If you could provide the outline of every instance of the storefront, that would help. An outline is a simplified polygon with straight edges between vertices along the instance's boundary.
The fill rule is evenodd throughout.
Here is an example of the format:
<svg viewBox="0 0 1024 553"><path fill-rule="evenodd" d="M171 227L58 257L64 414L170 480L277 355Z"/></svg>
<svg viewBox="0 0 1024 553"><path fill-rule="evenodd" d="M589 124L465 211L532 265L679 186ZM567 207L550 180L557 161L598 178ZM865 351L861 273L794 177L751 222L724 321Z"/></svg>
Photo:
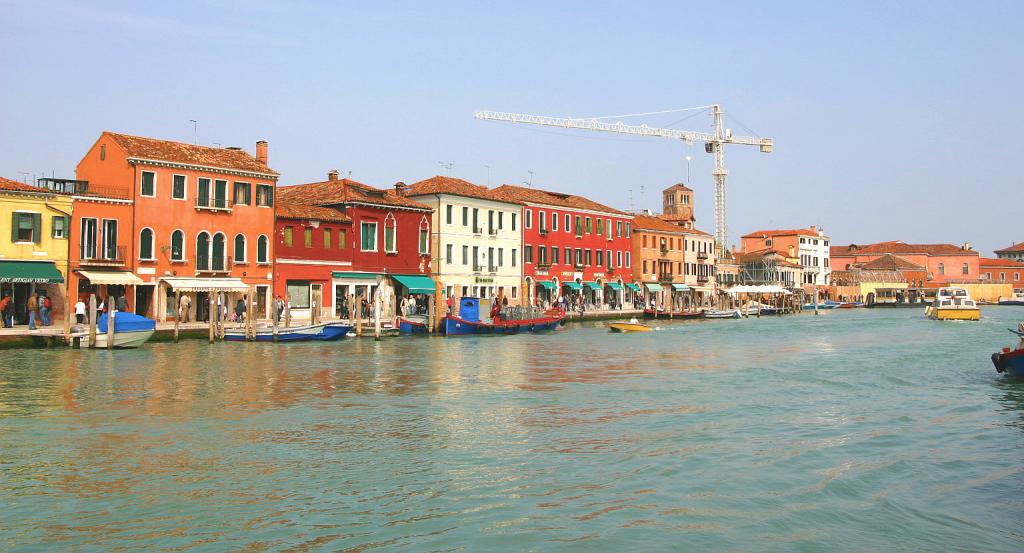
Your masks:
<svg viewBox="0 0 1024 553"><path fill-rule="evenodd" d="M29 320L27 309L28 300L32 294L36 293L39 301L46 297L50 298L55 308L60 305L61 309L64 299L61 285L65 280L53 261L17 261L1 260L0 265L0 297L10 296L14 304L14 324L28 324Z"/></svg>
<svg viewBox="0 0 1024 553"><path fill-rule="evenodd" d="M436 283L429 277L421 275L391 275L393 286L399 298L397 302L399 307L406 306L405 315L426 315L431 297L436 293Z"/></svg>
<svg viewBox="0 0 1024 553"><path fill-rule="evenodd" d="M147 317L152 298L153 285L145 286L143 280L131 272L121 271L80 270L75 271L79 275L77 295L72 295L72 305L79 300L88 305L90 295L95 295L97 299L97 305L122 297L134 299L129 305L134 307L133 312ZM142 295L141 302L138 291L141 287L147 289Z"/></svg>
<svg viewBox="0 0 1024 553"><path fill-rule="evenodd" d="M602 302L602 287L599 283L587 281L589 282L583 282L583 294L585 303L592 308L600 306Z"/></svg>
<svg viewBox="0 0 1024 553"><path fill-rule="evenodd" d="M671 311L681 311L688 310L692 307L693 303L692 288L686 284L676 283L671 284Z"/></svg>
<svg viewBox="0 0 1024 553"><path fill-rule="evenodd" d="M646 290L645 306L650 307L654 306L660 308L664 308L664 291L661 285L657 283L644 283Z"/></svg>
<svg viewBox="0 0 1024 553"><path fill-rule="evenodd" d="M640 285L636 283L627 283L624 290L625 302L631 305L635 308L642 308L644 301Z"/></svg>
<svg viewBox="0 0 1024 553"><path fill-rule="evenodd" d="M208 278L168 277L161 279L157 287L157 295L158 299L157 312L164 316L159 320L165 320L180 316L182 322L209 321L211 298L215 308L219 307L226 320L231 320L236 305L239 299L244 299L251 287L239 278ZM183 303L182 298L188 298Z"/></svg>
<svg viewBox="0 0 1024 553"><path fill-rule="evenodd" d="M542 281L537 281L534 288L538 305L543 306L549 306L553 304L557 298L556 295L556 283L548 280L540 280Z"/></svg>
<svg viewBox="0 0 1024 553"><path fill-rule="evenodd" d="M365 318L370 317L372 303L379 287L386 285L389 290L391 288L382 274L376 273L344 272L333 272L332 277L334 317L348 319L353 315L353 311ZM352 309L351 304L359 306L359 310Z"/></svg>
<svg viewBox="0 0 1024 553"><path fill-rule="evenodd" d="M623 285L619 282L607 282L604 286L604 296L610 309L621 309L623 305Z"/></svg>

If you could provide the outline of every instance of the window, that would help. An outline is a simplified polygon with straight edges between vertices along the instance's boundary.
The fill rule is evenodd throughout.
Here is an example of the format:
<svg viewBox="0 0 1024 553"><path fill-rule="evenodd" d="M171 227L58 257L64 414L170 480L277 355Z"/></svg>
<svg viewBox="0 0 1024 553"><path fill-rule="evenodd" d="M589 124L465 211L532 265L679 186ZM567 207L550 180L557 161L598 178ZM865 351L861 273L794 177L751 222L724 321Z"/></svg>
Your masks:
<svg viewBox="0 0 1024 553"><path fill-rule="evenodd" d="M585 257L585 265L587 266L591 266L592 264L592 250L590 249L586 249L584 253Z"/></svg>
<svg viewBox="0 0 1024 553"><path fill-rule="evenodd" d="M586 233L591 234L593 233L593 229L592 218L590 217L585 218L585 223Z"/></svg>
<svg viewBox="0 0 1024 553"><path fill-rule="evenodd" d="M41 239L40 233L41 221L41 214L37 213L21 212L16 212L12 214L12 242L30 242L39 243Z"/></svg>
<svg viewBox="0 0 1024 553"><path fill-rule="evenodd" d="M596 250L595 253L595 264L598 266L603 266L604 264L604 260L603 251L601 250Z"/></svg>
<svg viewBox="0 0 1024 553"><path fill-rule="evenodd" d="M571 232L571 217L569 214L565 214L564 219L564 225L563 227L565 232Z"/></svg>
<svg viewBox="0 0 1024 553"><path fill-rule="evenodd" d="M172 199L182 200L186 198L186 176L182 175L173 175L172 180Z"/></svg>
<svg viewBox="0 0 1024 553"><path fill-rule="evenodd" d="M141 196L155 197L156 193L156 176L154 172L148 171L143 171L141 177Z"/></svg>
<svg viewBox="0 0 1024 553"><path fill-rule="evenodd" d="M479 208L473 208L472 213L472 229L474 234L478 234L482 231L479 226Z"/></svg>
<svg viewBox="0 0 1024 553"><path fill-rule="evenodd" d="M642 265L642 271L645 275L647 272L647 260L643 260Z"/></svg>
<svg viewBox="0 0 1024 553"><path fill-rule="evenodd" d="M625 235L626 237L630 237L631 233L631 223L626 221L625 226Z"/></svg>
<svg viewBox="0 0 1024 553"><path fill-rule="evenodd" d="M117 260L117 244L118 224L117 220L107 219L102 220L103 236L103 249L102 254L104 259L111 260Z"/></svg>
<svg viewBox="0 0 1024 553"><path fill-rule="evenodd" d="M1000 274L999 279L1005 281L1006 279L1006 273L1004 272L1000 272ZM991 278L991 275L989 274L988 278Z"/></svg>
<svg viewBox="0 0 1024 553"><path fill-rule="evenodd" d="M626 250L625 255L625 267L630 268L631 266L631 252Z"/></svg>
<svg viewBox="0 0 1024 553"><path fill-rule="evenodd" d="M210 184L211 180L208 178L199 178L197 181L197 205L202 206L210 206Z"/></svg>
<svg viewBox="0 0 1024 553"><path fill-rule="evenodd" d="M559 258L560 250L556 247L552 247L551 250L551 263L554 264L558 264L559 262Z"/></svg>
<svg viewBox="0 0 1024 553"><path fill-rule="evenodd" d="M292 226L284 226L284 233L283 237L285 246L290 247L293 245L293 230L294 230Z"/></svg>
<svg viewBox="0 0 1024 553"><path fill-rule="evenodd" d="M377 222L361 222L360 229L360 245L361 251L377 251Z"/></svg>
<svg viewBox="0 0 1024 553"><path fill-rule="evenodd" d="M517 213L512 213L511 216L511 230L514 231L516 230L517 217Z"/></svg>
<svg viewBox="0 0 1024 553"><path fill-rule="evenodd" d="M551 230L554 231L558 231L558 229L559 217L557 213L552 213L551 216Z"/></svg>
<svg viewBox="0 0 1024 553"><path fill-rule="evenodd" d="M538 211L538 223L539 229L542 234L547 232L547 222L546 213L543 211Z"/></svg>
<svg viewBox="0 0 1024 553"><path fill-rule="evenodd" d="M620 221L616 221L616 236L620 238L623 234L623 223Z"/></svg>
<svg viewBox="0 0 1024 553"><path fill-rule="evenodd" d="M621 250L616 252L617 260L617 265L618 269L623 267L622 260L622 254Z"/></svg>
<svg viewBox="0 0 1024 553"><path fill-rule="evenodd" d="M533 263L533 250L531 245L525 245L524 248L524 263Z"/></svg>
<svg viewBox="0 0 1024 553"><path fill-rule="evenodd" d="M257 251L257 263L265 264L269 262L268 248L269 242L267 236L261 235L258 240Z"/></svg>
<svg viewBox="0 0 1024 553"><path fill-rule="evenodd" d="M613 230L612 221L611 219L606 219L606 226L605 230L606 238L609 240L613 239L612 238L612 234Z"/></svg>
<svg viewBox="0 0 1024 553"><path fill-rule="evenodd" d="M243 234L237 234L234 239L234 251L233 249L234 261L237 263L246 263L246 240Z"/></svg>
<svg viewBox="0 0 1024 553"><path fill-rule="evenodd" d="M101 161L105 160L106 148L106 144L102 144L100 150L100 159Z"/></svg>
<svg viewBox="0 0 1024 553"><path fill-rule="evenodd" d="M331 246L332 236L332 229L325 228L323 231L323 247L328 250Z"/></svg>
<svg viewBox="0 0 1024 553"><path fill-rule="evenodd" d="M214 180L214 201L211 207L226 208L228 207L227 191L227 180Z"/></svg>
<svg viewBox="0 0 1024 553"><path fill-rule="evenodd" d="M546 246L542 245L538 245L537 250L537 257L538 265L544 266L548 264L547 261L548 256L547 254L548 250Z"/></svg>
<svg viewBox="0 0 1024 553"><path fill-rule="evenodd" d="M1014 274L1013 272L1013 280L1015 281L1019 281L1020 279L1020 274L1019 272L1015 272Z"/></svg>
<svg viewBox="0 0 1024 553"><path fill-rule="evenodd" d="M51 223L51 237L57 239L64 239L68 238L68 231L70 218L65 216L53 216Z"/></svg>
<svg viewBox="0 0 1024 553"><path fill-rule="evenodd" d="M197 236L196 245L196 252L195 256L196 262L196 271L204 271L209 269L209 236L207 232L202 232Z"/></svg>
<svg viewBox="0 0 1024 553"><path fill-rule="evenodd" d="M564 250L564 256L563 260L564 264L569 265L573 264L573 257L571 248L566 247Z"/></svg>
<svg viewBox="0 0 1024 553"><path fill-rule="evenodd" d="M171 261L184 261L184 233L180 230L176 230L172 232L171 241Z"/></svg>
<svg viewBox="0 0 1024 553"><path fill-rule="evenodd" d="M503 229L503 218L504 212L499 210L498 215L498 229L501 230Z"/></svg>
<svg viewBox="0 0 1024 553"><path fill-rule="evenodd" d="M577 237L581 237L583 232L582 221L582 216L575 216L575 234Z"/></svg>
<svg viewBox="0 0 1024 553"><path fill-rule="evenodd" d="M346 243L347 233L345 229L339 229L338 234L338 249L345 249Z"/></svg>
<svg viewBox="0 0 1024 553"><path fill-rule="evenodd" d="M272 207L273 205L274 188L270 185L256 185L256 205L263 207Z"/></svg>
<svg viewBox="0 0 1024 553"><path fill-rule="evenodd" d="M303 281L289 280L287 283L287 300L290 309L305 309L310 307L310 285L309 281Z"/></svg>
<svg viewBox="0 0 1024 553"><path fill-rule="evenodd" d="M605 255L606 261L606 265L607 269L614 269L614 263L613 254L611 250L606 250Z"/></svg>
<svg viewBox="0 0 1024 553"><path fill-rule="evenodd" d="M153 260L153 232L150 228L145 228L140 231L139 254L139 260Z"/></svg>
<svg viewBox="0 0 1024 553"><path fill-rule="evenodd" d="M429 240L429 222L425 216L421 219L419 231L419 251L420 255L427 255L430 253Z"/></svg>
<svg viewBox="0 0 1024 553"><path fill-rule="evenodd" d="M446 207L446 224L450 225L452 224L453 214L453 205L449 204Z"/></svg>
<svg viewBox="0 0 1024 553"><path fill-rule="evenodd" d="M463 245L462 248L462 265L464 266L468 265L469 249L468 245Z"/></svg>
<svg viewBox="0 0 1024 553"><path fill-rule="evenodd" d="M771 246L772 244L772 239L766 239L765 241L765 245L767 246Z"/></svg>
<svg viewBox="0 0 1024 553"><path fill-rule="evenodd" d="M446 255L445 259L447 264L452 264L453 254L453 246L452 244L448 244L447 246L446 244Z"/></svg>
<svg viewBox="0 0 1024 553"><path fill-rule="evenodd" d="M943 275L945 274L944 269L944 265L943 263L939 263L937 268L938 270L939 275Z"/></svg>
<svg viewBox="0 0 1024 553"><path fill-rule="evenodd" d="M469 208L465 206L462 209L462 225L464 226L468 226L468 218Z"/></svg>
<svg viewBox="0 0 1024 553"><path fill-rule="evenodd" d="M967 263L963 263L962 266L962 274L967 275L969 274L969 266Z"/></svg>
<svg viewBox="0 0 1024 553"><path fill-rule="evenodd" d="M575 265L578 267L582 267L583 263L583 254L581 248L575 248Z"/></svg>
<svg viewBox="0 0 1024 553"><path fill-rule="evenodd" d="M213 236L212 244L211 263L211 271L223 271L226 269L225 258L225 237L222 233L218 233Z"/></svg>
<svg viewBox="0 0 1024 553"><path fill-rule="evenodd" d="M532 209L526 209L524 213L524 224L526 229L532 229Z"/></svg>
<svg viewBox="0 0 1024 553"><path fill-rule="evenodd" d="M95 259L97 254L98 221L94 218L83 218L81 222L81 232L80 255L81 259Z"/></svg>
<svg viewBox="0 0 1024 553"><path fill-rule="evenodd" d="M313 229L310 227L304 227L304 246L311 249L313 240Z"/></svg>
<svg viewBox="0 0 1024 553"><path fill-rule="evenodd" d="M488 210L488 235L492 235L496 234L495 222L494 217L495 214L493 210Z"/></svg>
<svg viewBox="0 0 1024 553"><path fill-rule="evenodd" d="M512 248L511 253L511 264L514 268L517 264L517 250Z"/></svg>
<svg viewBox="0 0 1024 553"><path fill-rule="evenodd" d="M250 205L251 197L251 187L249 183L245 182L234 182L233 199L233 203L237 205Z"/></svg>
<svg viewBox="0 0 1024 553"><path fill-rule="evenodd" d="M596 222L596 234L601 235L603 234L603 220L597 217Z"/></svg>
<svg viewBox="0 0 1024 553"><path fill-rule="evenodd" d="M396 236L396 221L393 215L389 213L385 218L384 243L385 241L384 247L386 253L397 253Z"/></svg>

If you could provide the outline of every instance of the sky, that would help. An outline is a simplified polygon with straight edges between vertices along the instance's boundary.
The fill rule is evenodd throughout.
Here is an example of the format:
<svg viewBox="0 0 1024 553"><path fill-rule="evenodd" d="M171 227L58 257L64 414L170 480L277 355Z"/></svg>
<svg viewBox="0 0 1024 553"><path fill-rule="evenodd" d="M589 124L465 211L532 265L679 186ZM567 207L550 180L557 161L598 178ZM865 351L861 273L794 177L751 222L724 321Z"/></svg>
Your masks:
<svg viewBox="0 0 1024 553"><path fill-rule="evenodd" d="M103 130L254 151L256 140L269 140L269 163L285 185L324 180L329 169L381 188L445 173L483 185L517 184L581 195L620 209L660 209L662 188L685 181L695 190L697 227L714 233L712 159L699 143L474 120L475 109L568 117L598 117L721 104L733 134L773 137L776 151L767 155L748 145L726 147L729 244L757 229L820 226L838 244L898 240L920 243L970 243L984 254L1024 239L1018 135L1024 121L1022 90L1024 2L334 2L247 0L152 2L31 2L0 0L0 75L0 175L19 180L45 175L73 178L75 166ZM697 131L711 130L711 115L699 110L626 118L622 121Z"/></svg>

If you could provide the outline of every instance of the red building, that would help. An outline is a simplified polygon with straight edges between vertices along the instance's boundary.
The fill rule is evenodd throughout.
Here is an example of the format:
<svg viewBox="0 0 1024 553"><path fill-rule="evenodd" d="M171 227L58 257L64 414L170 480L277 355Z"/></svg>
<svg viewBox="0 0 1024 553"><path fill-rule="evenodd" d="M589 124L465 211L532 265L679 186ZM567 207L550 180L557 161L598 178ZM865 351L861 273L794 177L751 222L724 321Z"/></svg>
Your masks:
<svg viewBox="0 0 1024 553"><path fill-rule="evenodd" d="M107 271L77 270L76 277L90 281L83 286L91 286L127 275L111 275L111 269L126 269L137 277L134 294L126 294L129 308L162 321L177 315L176 292L191 298L188 316L193 321L206 318L211 294L228 303L251 290L256 294L256 316L265 316L269 307L273 252L270 236L274 228L274 192L279 175L267 166L267 142L257 142L255 157L238 148L216 148L157 139L103 132L77 166L77 180L87 181L89 191L110 198L131 200L131 216L108 217L103 207L96 207L94 216L76 212L72 228L72 243L79 247L80 261L94 261L93 256L112 262Z"/></svg>
<svg viewBox="0 0 1024 553"><path fill-rule="evenodd" d="M971 249L969 244L958 246L950 244L909 244L899 241L891 241L866 245L830 246L830 266L835 270L848 270L862 264L871 262L887 254L893 255L925 269L929 288L955 283L980 282L979 259L979 251Z"/></svg>
<svg viewBox="0 0 1024 553"><path fill-rule="evenodd" d="M561 294L582 294L586 302L595 306L610 304L621 305L623 301L623 286L632 282L631 238L630 239L633 216L579 196L510 185L504 185L494 190L499 195L524 204L522 232L523 240L523 290L529 292L531 303L553 301Z"/></svg>
<svg viewBox="0 0 1024 553"><path fill-rule="evenodd" d="M980 265L981 277L983 281L1000 282L1010 283L1015 290L1020 290L1024 289L1024 263L1008 258L980 258Z"/></svg>
<svg viewBox="0 0 1024 553"><path fill-rule="evenodd" d="M275 267L275 294L287 299L294 317L308 318L313 308L320 308L320 318L347 316L346 298L351 294L357 296L367 293L372 297L379 288L384 298L384 313L387 318L394 316L399 298L410 294L422 294L430 286L430 224L432 208L402 196L393 190L382 190L348 179L339 179L337 171L331 171L326 181L278 188L278 210L275 234L277 256Z"/></svg>

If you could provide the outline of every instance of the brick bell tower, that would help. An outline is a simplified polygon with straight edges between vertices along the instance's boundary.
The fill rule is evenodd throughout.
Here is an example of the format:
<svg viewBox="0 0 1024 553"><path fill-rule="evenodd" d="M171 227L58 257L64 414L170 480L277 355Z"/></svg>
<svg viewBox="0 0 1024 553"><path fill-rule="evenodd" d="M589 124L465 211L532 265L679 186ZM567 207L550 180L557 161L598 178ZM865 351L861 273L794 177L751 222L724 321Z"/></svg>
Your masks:
<svg viewBox="0 0 1024 553"><path fill-rule="evenodd" d="M694 191L681 183L677 183L663 190L663 200L662 219L676 224L685 228L692 229L695 221L693 214L694 200Z"/></svg>

